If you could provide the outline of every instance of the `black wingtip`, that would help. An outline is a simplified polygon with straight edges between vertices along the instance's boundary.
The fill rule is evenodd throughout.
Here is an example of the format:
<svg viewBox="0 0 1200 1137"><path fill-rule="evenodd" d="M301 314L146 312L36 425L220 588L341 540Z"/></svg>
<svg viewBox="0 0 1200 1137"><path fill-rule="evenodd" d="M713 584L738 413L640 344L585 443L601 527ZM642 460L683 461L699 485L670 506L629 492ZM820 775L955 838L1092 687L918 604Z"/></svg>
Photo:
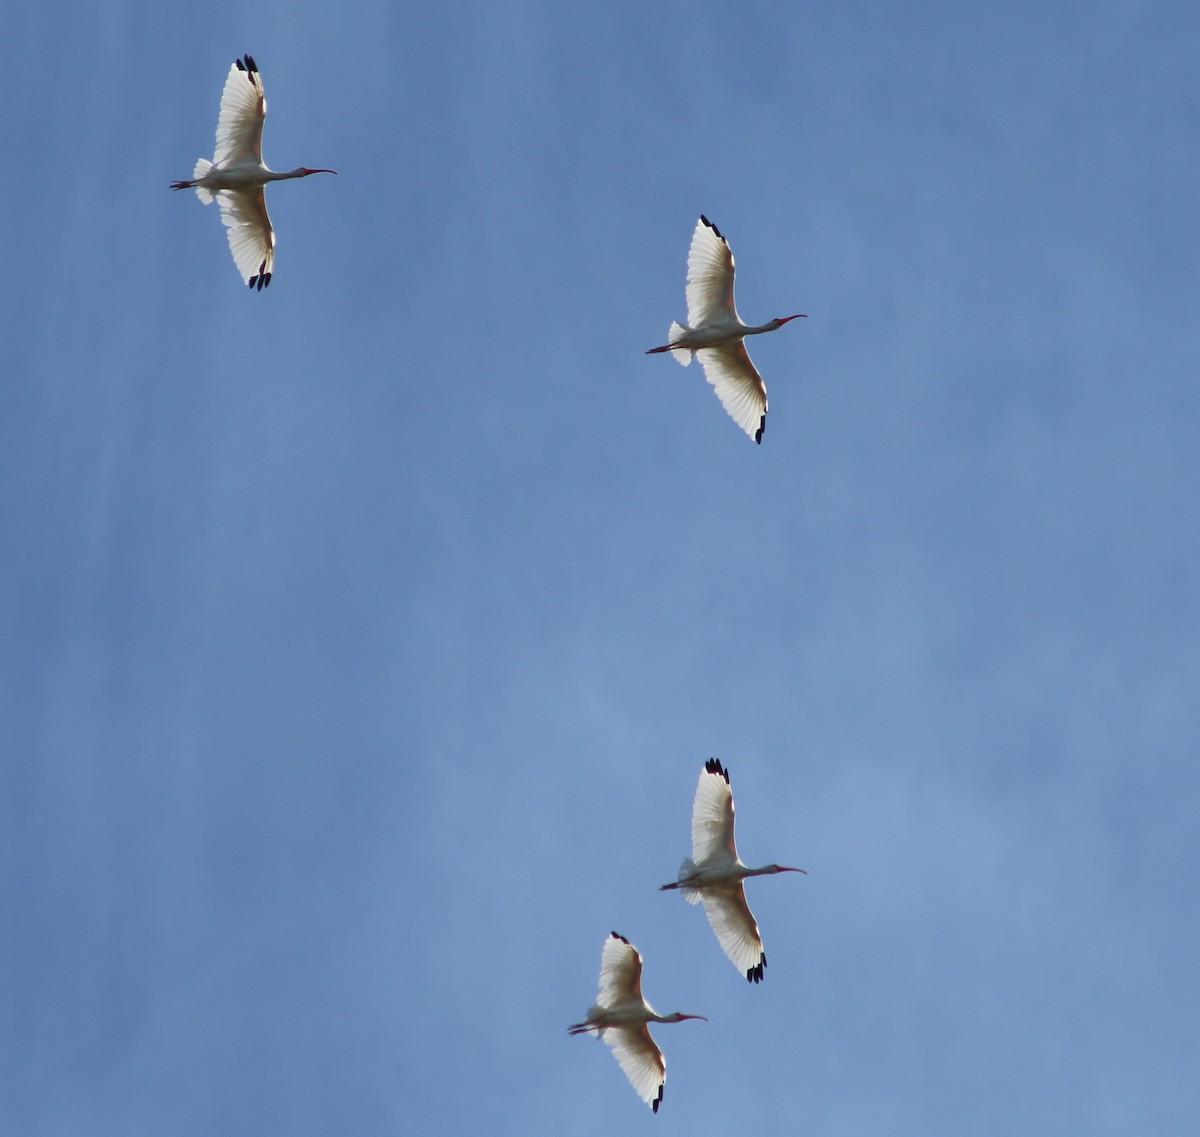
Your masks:
<svg viewBox="0 0 1200 1137"><path fill-rule="evenodd" d="M765 953L760 955L760 961L756 966L749 969L746 974L748 982L753 983L761 983L764 976L764 970L767 964Z"/></svg>
<svg viewBox="0 0 1200 1137"><path fill-rule="evenodd" d="M260 265L259 272L249 278L248 283L248 287L252 290L256 290L260 291L269 285L271 279L272 273L265 271L265 259Z"/></svg>
<svg viewBox="0 0 1200 1137"><path fill-rule="evenodd" d="M628 945L629 945L629 941L623 936L614 930L611 933L611 938L614 938Z"/></svg>
<svg viewBox="0 0 1200 1137"><path fill-rule="evenodd" d="M652 1111L656 1114L663 1099L665 1085L665 1081L659 1085L657 1096L651 1104Z"/></svg>
<svg viewBox="0 0 1200 1137"><path fill-rule="evenodd" d="M730 781L728 772L722 765L719 759L715 758L711 758L706 762L705 769L706 773L722 776L727 783Z"/></svg>
<svg viewBox="0 0 1200 1137"><path fill-rule="evenodd" d="M248 54L244 56L244 67L240 61L239 64L240 67L250 73L257 73L258 71L257 65L254 59L251 55Z"/></svg>
<svg viewBox="0 0 1200 1137"><path fill-rule="evenodd" d="M765 431L765 426L766 414L764 413L762 417L758 428L755 434L754 439L757 444L761 445L763 435Z"/></svg>
<svg viewBox="0 0 1200 1137"><path fill-rule="evenodd" d="M700 218L701 222L707 227L711 229L717 238L724 241L725 239L720 231L703 213Z"/></svg>

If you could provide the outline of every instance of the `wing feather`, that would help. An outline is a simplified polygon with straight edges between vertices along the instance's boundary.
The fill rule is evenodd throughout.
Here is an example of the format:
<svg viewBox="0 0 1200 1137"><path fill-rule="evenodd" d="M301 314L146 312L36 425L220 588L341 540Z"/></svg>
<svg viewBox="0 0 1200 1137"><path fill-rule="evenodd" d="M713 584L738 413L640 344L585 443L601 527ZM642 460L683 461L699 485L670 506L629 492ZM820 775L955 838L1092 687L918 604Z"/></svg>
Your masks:
<svg viewBox="0 0 1200 1137"><path fill-rule="evenodd" d="M739 882L736 886L705 889L701 895L706 914L720 945L731 962L752 981L761 981L765 959L763 945L757 923L746 901L743 886Z"/></svg>
<svg viewBox="0 0 1200 1137"><path fill-rule="evenodd" d="M733 256L727 243L716 228L702 215L695 229L689 251L686 293L689 327L697 329L714 322L721 323L737 317L734 299L735 266Z"/></svg>
<svg viewBox="0 0 1200 1137"><path fill-rule="evenodd" d="M735 838L733 797L727 773L716 760L710 760L699 779L693 805L692 824L693 861L699 868L712 861L737 861Z"/></svg>
<svg viewBox="0 0 1200 1137"><path fill-rule="evenodd" d="M761 443L767 411L767 394L764 382L751 361L743 342L739 341L718 347L701 349L696 352L707 378L730 417L756 442Z"/></svg>
<svg viewBox="0 0 1200 1137"><path fill-rule="evenodd" d="M613 931L605 942L602 954L597 1004L604 1007L611 1007L635 1001L642 1001L641 980L643 962L639 952L624 938Z"/></svg>
<svg viewBox="0 0 1200 1137"><path fill-rule="evenodd" d="M260 290L268 284L273 271L275 236L266 205L264 191L261 187L255 190L219 191L216 195L222 220L228 230L227 237L234 261L245 282L251 287Z"/></svg>
<svg viewBox="0 0 1200 1137"><path fill-rule="evenodd" d="M261 159L261 137L267 108L261 77L248 56L251 67L247 69L240 61L232 65L223 90L216 136L214 163L224 168L257 164Z"/></svg>
<svg viewBox="0 0 1200 1137"><path fill-rule="evenodd" d="M665 1083L665 1059L645 1024L609 1029L603 1033L604 1042L612 1048L615 1057L636 1093L656 1113L662 1100Z"/></svg>

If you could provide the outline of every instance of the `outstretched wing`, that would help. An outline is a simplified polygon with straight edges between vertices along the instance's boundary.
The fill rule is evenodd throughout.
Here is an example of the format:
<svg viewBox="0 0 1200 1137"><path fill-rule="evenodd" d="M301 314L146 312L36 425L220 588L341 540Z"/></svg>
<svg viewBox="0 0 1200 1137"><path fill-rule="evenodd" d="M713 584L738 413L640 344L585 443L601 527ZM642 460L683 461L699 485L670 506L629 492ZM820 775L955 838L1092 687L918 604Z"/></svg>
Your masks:
<svg viewBox="0 0 1200 1137"><path fill-rule="evenodd" d="M626 1003L642 1001L641 980L643 962L639 952L623 937L612 931L603 948L599 982L598 1006L607 1007L619 1006Z"/></svg>
<svg viewBox="0 0 1200 1137"><path fill-rule="evenodd" d="M709 759L699 779L693 805L692 822L692 859L699 868L711 862L737 861L734 828L734 803L728 773L717 758Z"/></svg>
<svg viewBox="0 0 1200 1137"><path fill-rule="evenodd" d="M624 1073L637 1094L656 1114L662 1100L665 1084L665 1059L645 1024L607 1029L603 1034L604 1040L611 1048Z"/></svg>
<svg viewBox="0 0 1200 1137"><path fill-rule="evenodd" d="M696 352L706 376L728 414L748 435L761 444L767 410L767 394L764 382L751 361L743 342L739 341L718 347L700 349Z"/></svg>
<svg viewBox="0 0 1200 1137"><path fill-rule="evenodd" d="M735 267L731 250L717 228L702 215L696 226L689 251L686 293L689 326L695 330L713 322L720 323L737 319L734 298Z"/></svg>
<svg viewBox="0 0 1200 1137"><path fill-rule="evenodd" d="M227 237L236 267L250 288L260 290L269 284L273 270L275 236L266 205L263 187L246 190L221 190L216 195L222 220L228 230Z"/></svg>
<svg viewBox="0 0 1200 1137"><path fill-rule="evenodd" d="M217 129L214 163L223 168L260 163L262 131L267 108L262 82L253 58L248 55L231 66L223 92Z"/></svg>
<svg viewBox="0 0 1200 1137"><path fill-rule="evenodd" d="M737 968L745 973L750 982L761 982L766 961L758 925L746 901L743 886L739 883L728 887L705 889L700 896L711 926L724 952Z"/></svg>

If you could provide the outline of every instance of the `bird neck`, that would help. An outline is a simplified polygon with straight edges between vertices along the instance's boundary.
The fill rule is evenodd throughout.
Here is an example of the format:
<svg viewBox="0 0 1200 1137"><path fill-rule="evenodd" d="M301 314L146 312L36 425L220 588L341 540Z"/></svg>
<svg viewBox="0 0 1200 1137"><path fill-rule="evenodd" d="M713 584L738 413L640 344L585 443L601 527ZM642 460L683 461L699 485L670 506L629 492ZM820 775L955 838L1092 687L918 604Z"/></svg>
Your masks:
<svg viewBox="0 0 1200 1137"><path fill-rule="evenodd" d="M776 864L773 864L762 867L748 870L746 876L770 875L787 872L794 872L806 875L806 870L782 866Z"/></svg>
<svg viewBox="0 0 1200 1137"><path fill-rule="evenodd" d="M744 334L759 334L772 331L777 330L792 320L799 318L806 318L804 314L798 314L787 317L775 319L761 326L748 328Z"/></svg>

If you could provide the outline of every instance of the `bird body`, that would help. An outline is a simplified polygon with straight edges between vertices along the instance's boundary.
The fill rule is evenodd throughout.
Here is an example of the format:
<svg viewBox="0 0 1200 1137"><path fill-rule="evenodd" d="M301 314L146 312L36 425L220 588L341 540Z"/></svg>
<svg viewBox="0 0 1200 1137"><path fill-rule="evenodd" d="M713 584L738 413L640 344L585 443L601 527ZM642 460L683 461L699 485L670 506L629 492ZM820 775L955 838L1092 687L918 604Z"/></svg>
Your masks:
<svg viewBox="0 0 1200 1137"><path fill-rule="evenodd" d="M772 331L805 314L777 318L759 326L747 326L737 313L734 297L735 267L732 252L718 229L702 214L695 228L689 252L686 292L689 324L671 323L667 344L647 350L647 354L670 352L683 366L697 357L726 411L743 430L760 444L765 426L767 399L765 384L750 359L743 343L744 337Z"/></svg>
<svg viewBox="0 0 1200 1137"><path fill-rule="evenodd" d="M762 981L766 958L758 925L745 899L743 881L748 877L806 870L772 864L756 868L746 866L737 855L734 826L734 806L728 773L717 758L709 759L700 777L693 805L692 832L693 854L683 861L677 881L661 886L661 890L679 890L690 904L703 903L707 916L720 945L734 965L754 984Z"/></svg>
<svg viewBox="0 0 1200 1137"><path fill-rule="evenodd" d="M602 1038L611 1049L630 1083L643 1101L656 1113L662 1100L665 1083L665 1059L647 1028L649 1023L673 1023L705 1016L679 1013L660 1015L644 1000L641 990L642 957L629 941L614 931L606 940L603 948L597 1001L589 1010L585 1020L567 1027L570 1035L590 1033Z"/></svg>
<svg viewBox="0 0 1200 1137"><path fill-rule="evenodd" d="M202 191L211 200L219 191L241 191L262 189L267 183L302 177L315 172L334 172L310 170L305 168L283 172L272 171L262 164L221 168L204 159L199 159L192 182L172 184L172 188L196 188L198 193Z"/></svg>
<svg viewBox="0 0 1200 1137"><path fill-rule="evenodd" d="M232 64L223 92L213 161L198 159L192 179L170 183L173 190L194 188L204 205L217 200L236 266L251 289L261 290L269 284L273 271L275 235L266 206L264 186L271 182L299 178L334 170L301 168L284 172L272 171L263 163L261 153L262 132L267 107L261 79L254 58L248 55Z"/></svg>

